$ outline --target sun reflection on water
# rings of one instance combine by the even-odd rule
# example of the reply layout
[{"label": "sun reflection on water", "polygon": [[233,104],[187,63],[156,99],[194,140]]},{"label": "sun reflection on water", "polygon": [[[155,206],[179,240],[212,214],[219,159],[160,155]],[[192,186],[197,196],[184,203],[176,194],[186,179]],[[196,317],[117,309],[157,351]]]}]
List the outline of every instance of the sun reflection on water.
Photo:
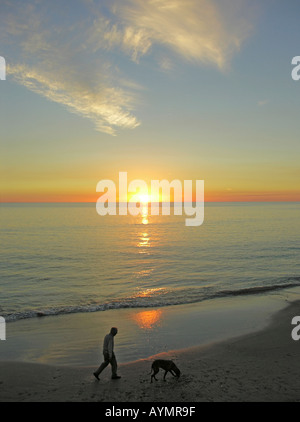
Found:
[{"label": "sun reflection on water", "polygon": [[148,203],[146,202],[147,203],[142,203],[141,206],[141,211],[142,223],[143,225],[147,225],[149,223],[148,214]]},{"label": "sun reflection on water", "polygon": [[162,310],[147,310],[149,311],[145,311],[139,312],[133,315],[132,318],[137,325],[142,329],[152,330],[155,327],[160,325],[161,323],[163,312]]},{"label": "sun reflection on water", "polygon": [[150,289],[143,290],[139,292],[135,295],[136,298],[141,297],[139,298],[149,297],[153,297],[153,296],[161,294],[166,292],[166,289],[164,288],[148,288]]},{"label": "sun reflection on water", "polygon": [[[138,243],[138,247],[141,248],[151,247],[150,246],[150,238],[148,233],[146,232],[142,232],[144,233],[141,233]],[[143,252],[141,251],[140,251],[141,253]]]}]

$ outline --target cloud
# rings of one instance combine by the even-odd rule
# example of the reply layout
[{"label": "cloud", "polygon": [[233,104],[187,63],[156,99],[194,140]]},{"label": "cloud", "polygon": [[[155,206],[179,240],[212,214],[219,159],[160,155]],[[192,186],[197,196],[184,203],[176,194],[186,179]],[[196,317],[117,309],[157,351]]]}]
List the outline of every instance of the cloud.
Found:
[{"label": "cloud", "polygon": [[[0,18],[0,38],[8,48],[7,59],[8,65],[7,72],[13,80],[42,96],[93,122],[97,130],[114,135],[119,128],[135,129],[140,123],[135,115],[142,87],[122,73],[122,65],[126,56],[138,64],[143,57],[153,53],[160,70],[170,72],[174,67],[177,58],[200,65],[212,65],[223,71],[227,68],[234,53],[236,53],[249,33],[251,26],[243,12],[236,7],[245,0],[105,0],[98,2],[90,0],[57,1],[34,0],[26,2],[19,0],[10,1],[3,0],[2,10]],[[116,62],[121,68],[112,65],[120,52],[124,53],[122,59]]]},{"label": "cloud", "polygon": [[[176,53],[180,57],[188,61],[197,63],[215,65],[220,69],[226,68],[229,64],[233,54],[237,52],[251,31],[251,23],[245,18],[245,14],[241,9],[242,2],[233,0],[214,1],[210,0],[124,0],[119,2],[115,2],[112,11],[117,19],[117,24],[102,18],[94,21],[93,35],[94,42],[99,34],[98,43],[109,48],[118,45],[125,52],[131,55],[132,60],[138,62],[142,56],[150,52],[155,45],[161,46]],[[226,7],[230,9],[230,13],[226,12]]]},{"label": "cloud", "polygon": [[115,127],[128,128],[136,128],[139,124],[138,120],[126,110],[130,108],[131,96],[120,88],[117,88],[103,84],[97,87],[86,86],[73,76],[66,78],[67,70],[65,69],[60,71],[60,76],[45,69],[31,68],[24,65],[8,66],[8,74],[12,76],[16,81],[32,91],[50,100],[63,105],[70,111],[93,121],[97,130],[113,135],[115,135]]},{"label": "cloud", "polygon": [[105,18],[104,16],[100,15],[94,20],[93,25],[90,29],[89,33],[88,42],[94,51],[101,49],[105,49],[110,50],[119,47],[126,53],[131,56],[132,60],[138,63],[139,61],[139,57],[146,54],[151,47],[152,43],[146,32],[133,26],[124,26],[121,22],[115,23],[112,21]]},{"label": "cloud", "polygon": [[[35,3],[30,3],[27,7],[8,10],[4,24],[7,45],[14,46],[15,57],[11,56],[8,48],[8,59],[7,73],[11,79],[38,94],[65,107],[70,111],[84,118],[90,119],[94,123],[96,130],[113,135],[115,135],[118,128],[135,129],[140,123],[133,113],[138,101],[138,85],[124,77],[119,70],[113,68],[108,59],[102,53],[93,54],[84,47],[88,25],[88,21],[80,21],[76,26],[57,26],[52,22],[48,21],[45,11],[40,10]],[[1,35],[5,32],[2,27]]]},{"label": "cloud", "polygon": [[269,102],[269,100],[267,99],[263,100],[258,101],[257,105],[260,107],[262,107],[268,104]]},{"label": "cloud", "polygon": [[168,72],[172,70],[173,68],[173,64],[171,60],[167,57],[165,56],[163,56],[159,58],[158,61],[159,64],[162,71]]}]

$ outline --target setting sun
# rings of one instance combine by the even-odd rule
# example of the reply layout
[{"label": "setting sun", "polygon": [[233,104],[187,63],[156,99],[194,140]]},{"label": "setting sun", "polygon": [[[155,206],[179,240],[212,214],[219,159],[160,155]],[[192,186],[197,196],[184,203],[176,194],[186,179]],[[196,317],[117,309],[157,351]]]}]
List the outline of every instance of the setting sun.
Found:
[{"label": "setting sun", "polygon": [[140,194],[139,197],[140,202],[144,204],[147,203],[151,202],[150,201],[150,196],[147,194]]}]

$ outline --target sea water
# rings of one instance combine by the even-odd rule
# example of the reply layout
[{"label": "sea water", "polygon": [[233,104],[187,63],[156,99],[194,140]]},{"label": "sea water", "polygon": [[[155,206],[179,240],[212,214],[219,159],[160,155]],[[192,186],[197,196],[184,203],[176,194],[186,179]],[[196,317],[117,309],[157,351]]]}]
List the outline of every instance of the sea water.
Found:
[{"label": "sea water", "polygon": [[[92,313],[95,325],[93,333],[91,327],[81,330],[95,338],[99,324],[113,325],[118,310],[118,319],[135,318],[139,330],[144,332],[159,324],[163,315],[169,315],[173,324],[177,314],[191,314],[199,309],[204,309],[207,303],[213,304],[214,316],[219,304],[234,298],[238,307],[246,299],[276,293],[300,286],[300,262],[299,258],[300,210],[299,203],[211,203],[205,205],[205,223],[199,227],[186,227],[182,216],[152,216],[146,213],[137,217],[127,216],[98,216],[95,204],[1,204],[1,250],[0,313],[7,323],[7,334],[14,333],[17,327],[26,327],[28,332],[44,325],[50,332],[55,320],[66,336],[62,328],[68,317],[77,318],[77,325]],[[170,339],[171,347],[190,345],[184,340],[178,344]],[[136,356],[141,357],[146,354],[144,342]],[[131,340],[120,335],[124,349]],[[177,333],[175,326],[170,332],[179,339],[182,333]],[[134,353],[129,354],[123,353],[127,360],[134,358]],[[157,348],[150,351],[158,352],[162,338],[162,333]],[[20,357],[20,351],[11,356]],[[197,344],[197,339],[193,339],[193,344]]]}]

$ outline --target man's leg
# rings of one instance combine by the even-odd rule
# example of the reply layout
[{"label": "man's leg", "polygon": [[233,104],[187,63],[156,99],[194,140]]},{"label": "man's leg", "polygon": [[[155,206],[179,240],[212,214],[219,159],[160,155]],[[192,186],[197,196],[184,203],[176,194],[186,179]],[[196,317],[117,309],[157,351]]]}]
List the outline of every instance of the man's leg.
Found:
[{"label": "man's leg", "polygon": [[117,362],[114,352],[112,358],[110,362],[111,364],[112,373],[112,377],[113,379],[117,379],[121,378],[117,375]]},{"label": "man's leg", "polygon": [[106,354],[104,354],[104,361],[94,373],[93,373],[96,378],[99,379],[98,377],[103,370],[107,367],[110,362],[109,360],[109,356]]}]

